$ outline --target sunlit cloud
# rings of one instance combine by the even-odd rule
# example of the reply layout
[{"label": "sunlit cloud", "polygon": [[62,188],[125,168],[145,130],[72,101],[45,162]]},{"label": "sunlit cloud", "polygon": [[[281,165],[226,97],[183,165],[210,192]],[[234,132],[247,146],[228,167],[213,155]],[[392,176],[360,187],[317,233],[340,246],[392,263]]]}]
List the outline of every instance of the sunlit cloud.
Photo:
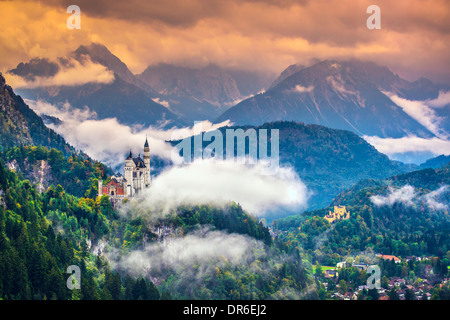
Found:
[{"label": "sunlit cloud", "polygon": [[21,89],[25,88],[28,89],[41,87],[58,86],[77,86],[89,83],[111,83],[115,78],[113,72],[109,70],[104,66],[100,64],[94,63],[89,59],[80,62],[74,59],[70,59],[64,66],[59,62],[55,64],[58,65],[59,69],[55,75],[47,77],[37,76],[32,80],[28,80],[20,76],[10,72],[5,72],[5,78],[9,85],[10,85],[15,89]]},{"label": "sunlit cloud", "polygon": [[292,90],[293,92],[302,93],[308,93],[313,91],[314,90],[314,86],[312,85],[305,87],[300,85],[296,85]]},{"label": "sunlit cloud", "polygon": [[149,65],[155,65],[161,62],[191,66],[215,63],[222,66],[248,70],[263,70],[278,73],[288,66],[295,63],[308,64],[312,59],[347,58],[367,59],[389,67],[394,71],[410,79],[417,79],[420,75],[450,82],[448,71],[450,63],[446,54],[450,35],[448,24],[449,5],[444,0],[431,0],[424,6],[421,0],[403,0],[381,4],[382,30],[370,30],[366,28],[367,8],[374,1],[366,0],[354,2],[336,0],[298,1],[219,1],[199,0],[183,1],[179,0],[163,1],[77,1],[81,9],[82,21],[80,30],[69,30],[66,26],[67,15],[64,1],[28,1],[0,2],[0,9],[2,13],[0,42],[5,45],[0,47],[1,69],[12,68],[20,62],[36,57],[56,58],[92,42],[102,43],[127,64],[133,72],[140,73]]}]

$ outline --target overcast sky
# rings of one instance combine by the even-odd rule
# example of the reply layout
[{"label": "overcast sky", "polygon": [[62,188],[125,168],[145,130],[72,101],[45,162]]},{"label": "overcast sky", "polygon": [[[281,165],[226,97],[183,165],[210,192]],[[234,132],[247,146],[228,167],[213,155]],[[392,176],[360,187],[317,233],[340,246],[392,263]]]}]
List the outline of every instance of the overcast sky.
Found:
[{"label": "overcast sky", "polygon": [[[421,76],[450,83],[450,60],[449,56],[450,30],[450,1],[446,0],[298,0],[268,0],[264,1],[248,0],[215,1],[211,0],[93,1],[78,0],[74,1],[51,0],[47,1],[0,1],[0,70],[12,69],[20,62],[36,57],[54,58],[65,55],[79,46],[95,42],[102,43],[127,64],[133,73],[140,73],[149,65],[162,62],[186,65],[202,65],[213,63],[227,67],[255,70],[267,70],[278,73],[292,63],[308,63],[313,59],[352,57],[370,60],[385,65],[403,77],[414,80]],[[367,6],[377,4],[381,9],[381,30],[370,30],[366,28]],[[71,3],[81,7],[81,30],[69,30],[65,22],[69,16],[66,10]]]}]

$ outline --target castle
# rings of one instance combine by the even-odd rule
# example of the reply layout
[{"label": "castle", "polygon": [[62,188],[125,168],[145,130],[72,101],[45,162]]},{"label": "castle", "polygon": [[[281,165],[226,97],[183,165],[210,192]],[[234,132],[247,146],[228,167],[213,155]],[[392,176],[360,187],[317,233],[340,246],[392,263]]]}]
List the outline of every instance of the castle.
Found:
[{"label": "castle", "polygon": [[338,206],[334,206],[334,212],[329,211],[329,214],[324,217],[329,223],[331,223],[336,220],[345,220],[349,219],[350,215],[349,211],[348,213],[345,206],[340,206],[342,205]]},{"label": "castle", "polygon": [[115,204],[120,201],[138,196],[144,189],[150,187],[151,183],[150,168],[150,150],[147,137],[144,146],[144,160],[139,156],[134,158],[131,150],[125,161],[124,175],[115,175],[111,177],[111,181],[107,184],[103,186],[103,181],[100,179],[98,183],[98,196],[109,195],[111,201]]}]

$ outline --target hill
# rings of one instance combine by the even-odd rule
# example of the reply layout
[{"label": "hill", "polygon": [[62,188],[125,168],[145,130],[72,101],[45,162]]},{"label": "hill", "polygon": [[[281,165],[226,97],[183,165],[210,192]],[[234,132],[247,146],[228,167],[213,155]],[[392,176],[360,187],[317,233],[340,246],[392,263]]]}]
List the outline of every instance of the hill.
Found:
[{"label": "hill", "polygon": [[[235,204],[222,208],[203,206],[178,208],[173,214],[150,226],[143,216],[127,217],[120,216],[112,207],[107,195],[95,200],[76,197],[67,193],[61,186],[50,187],[42,195],[26,180],[21,180],[19,176],[5,168],[0,159],[0,271],[0,298],[6,300],[56,299],[61,300],[148,300],[169,299],[253,299],[284,298],[288,289],[290,297],[317,298],[312,281],[298,252],[288,256],[274,244],[267,228]],[[66,268],[72,265],[79,266],[82,275],[80,289],[68,290]],[[174,228],[174,233],[163,242],[161,236],[151,232],[155,227]],[[134,262],[134,257],[146,258],[153,262],[151,267],[135,272],[141,265]],[[250,249],[242,258],[236,257],[236,241],[240,241],[239,245]],[[171,261],[171,255],[169,251],[181,249],[183,254]],[[216,247],[229,251],[211,252]],[[207,234],[199,234],[199,229]],[[231,243],[235,247],[228,248]]]},{"label": "hill", "polygon": [[[436,255],[442,259],[450,247],[450,218],[448,214],[448,210],[450,203],[450,167],[448,165],[441,168],[420,170],[379,180],[363,180],[336,196],[329,207],[304,213],[305,214],[279,219],[272,224],[274,229],[283,232],[283,239],[289,238],[298,245],[304,247],[324,265],[334,265],[346,256],[354,256],[362,252],[372,252],[403,257],[410,256]],[[330,224],[323,218],[334,205],[345,205],[350,214],[350,218]]]},{"label": "hill", "polygon": [[429,159],[420,165],[420,168],[438,168],[444,166],[450,162],[450,155],[439,155],[439,156]]},{"label": "hill", "polygon": [[20,147],[14,147],[4,150],[0,155],[7,167],[15,171],[21,177],[28,180],[35,185],[37,190],[42,193],[49,187],[60,185],[70,194],[80,197],[87,197],[94,199],[97,197],[98,179],[106,179],[108,175],[112,174],[112,170],[100,163],[82,155],[73,154],[65,158],[63,153],[55,149],[49,149],[39,146],[22,146]]},{"label": "hill", "polygon": [[[408,170],[403,164],[389,160],[387,156],[379,152],[362,138],[350,131],[333,129],[318,125],[289,122],[275,122],[257,126],[232,126],[220,128],[223,138],[223,145],[227,145],[226,136],[226,130],[251,129],[259,130],[265,128],[270,136],[270,130],[279,129],[279,161],[281,166],[291,166],[313,193],[309,202],[310,208],[318,208],[328,205],[335,195],[362,179],[370,178],[378,179],[404,172]],[[266,149],[271,150],[270,138]],[[204,149],[210,142],[203,142]],[[246,154],[249,150],[247,141]],[[226,147],[223,153],[226,157]],[[237,145],[234,144],[236,153]]]},{"label": "hill", "polygon": [[6,84],[4,77],[0,73],[0,151],[10,147],[22,145],[38,145],[59,150],[66,155],[72,154],[76,150],[71,146],[59,135],[51,129],[46,127],[42,119],[32,110],[26,105],[21,97],[15,94],[12,88]]}]

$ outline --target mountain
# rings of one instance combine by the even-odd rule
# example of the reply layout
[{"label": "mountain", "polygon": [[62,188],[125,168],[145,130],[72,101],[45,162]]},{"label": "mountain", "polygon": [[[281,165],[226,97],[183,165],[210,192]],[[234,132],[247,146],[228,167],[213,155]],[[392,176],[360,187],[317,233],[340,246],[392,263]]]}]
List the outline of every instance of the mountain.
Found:
[{"label": "mountain", "polygon": [[21,97],[15,94],[12,88],[6,84],[4,77],[0,73],[0,151],[14,146],[29,145],[38,145],[56,149],[61,151],[67,156],[76,150],[71,146],[59,135],[51,129],[47,128],[41,118],[32,110],[26,105]]},{"label": "mountain", "polygon": [[71,54],[76,60],[81,61],[87,57],[89,57],[92,62],[97,63],[108,68],[110,70],[114,72],[115,76],[125,81],[149,92],[154,94],[155,92],[148,86],[137,78],[120,59],[109,51],[108,48],[103,45],[97,43],[93,43],[88,46],[81,45]]},{"label": "mountain", "polygon": [[289,66],[284,70],[282,72],[272,83],[268,88],[268,90],[276,86],[290,76],[304,69],[305,67],[304,65],[294,64]]},{"label": "mountain", "polygon": [[140,74],[136,76],[160,94],[160,99],[167,102],[170,106],[170,109],[189,121],[202,120],[206,119],[211,120],[216,118],[227,109],[243,98],[254,94],[262,89],[267,85],[268,76],[256,73],[236,70],[227,70],[215,65],[211,65],[196,68],[179,66],[162,63],[154,66],[150,66]]},{"label": "mountain", "polygon": [[15,90],[25,98],[36,100],[41,99],[54,104],[60,104],[68,102],[74,107],[81,108],[88,106],[91,111],[95,111],[100,119],[116,117],[123,124],[132,125],[136,124],[143,125],[162,125],[168,121],[170,125],[185,125],[181,119],[164,106],[156,102],[157,94],[147,85],[135,77],[124,63],[104,46],[96,43],[86,46],[81,46],[66,57],[60,57],[55,63],[45,59],[34,59],[26,63],[21,63],[15,68],[8,72],[12,74],[30,80],[37,76],[52,77],[64,68],[70,68],[74,60],[83,65],[89,62],[103,66],[113,73],[114,79],[110,83],[98,82],[91,82],[75,85],[55,85],[32,88],[23,88]]},{"label": "mountain", "polygon": [[[328,205],[335,195],[359,181],[367,178],[378,179],[405,172],[410,169],[401,163],[392,161],[385,155],[379,152],[375,148],[353,132],[345,130],[333,129],[318,125],[289,122],[273,122],[258,126],[232,126],[220,128],[223,138],[223,145],[226,146],[226,130],[253,129],[257,132],[261,129],[267,129],[269,137],[271,129],[279,129],[279,160],[280,166],[289,166],[293,168],[312,193],[308,203],[309,209],[318,208]],[[271,144],[269,139],[267,149],[271,150]],[[209,142],[203,142],[203,148],[209,145]],[[246,152],[250,150],[246,146]],[[224,155],[226,150],[224,146]]]},{"label": "mountain", "polygon": [[433,168],[435,169],[444,166],[450,162],[450,155],[442,155],[429,159],[420,165],[420,168],[424,169],[425,168]]},{"label": "mountain", "polygon": [[356,60],[342,61],[327,60],[315,64],[309,67],[297,66],[291,66],[282,73],[273,83],[266,92],[254,96],[243,101],[226,111],[215,122],[221,122],[228,119],[236,125],[260,125],[266,122],[282,120],[290,120],[323,125],[333,128],[350,130],[360,135],[364,135],[395,138],[413,134],[423,137],[430,137],[435,135],[429,130],[405,113],[402,108],[394,103],[384,92],[391,92],[401,97],[412,99],[437,98],[441,87],[428,80],[421,79],[415,82],[409,82],[392,73],[388,68],[377,65],[373,63]]},{"label": "mountain", "polygon": [[72,85],[50,85],[27,88],[19,88],[15,90],[25,98],[36,100],[41,99],[54,104],[69,102],[73,107],[82,108],[86,105],[101,118],[115,117],[122,123],[130,125],[160,125],[169,122],[167,126],[179,126],[190,125],[197,120],[214,120],[227,109],[239,101],[264,89],[272,79],[272,75],[248,71],[225,69],[215,65],[194,68],[163,64],[150,66],[140,74],[136,75],[131,72],[125,63],[112,53],[104,45],[93,43],[87,46],[83,45],[67,55],[52,61],[46,58],[35,58],[27,62],[22,62],[7,72],[28,81],[34,81],[37,77],[51,79],[64,69],[73,67],[74,61],[82,65],[93,64],[104,67],[114,75],[114,80],[108,83],[100,82],[90,82]]}]

